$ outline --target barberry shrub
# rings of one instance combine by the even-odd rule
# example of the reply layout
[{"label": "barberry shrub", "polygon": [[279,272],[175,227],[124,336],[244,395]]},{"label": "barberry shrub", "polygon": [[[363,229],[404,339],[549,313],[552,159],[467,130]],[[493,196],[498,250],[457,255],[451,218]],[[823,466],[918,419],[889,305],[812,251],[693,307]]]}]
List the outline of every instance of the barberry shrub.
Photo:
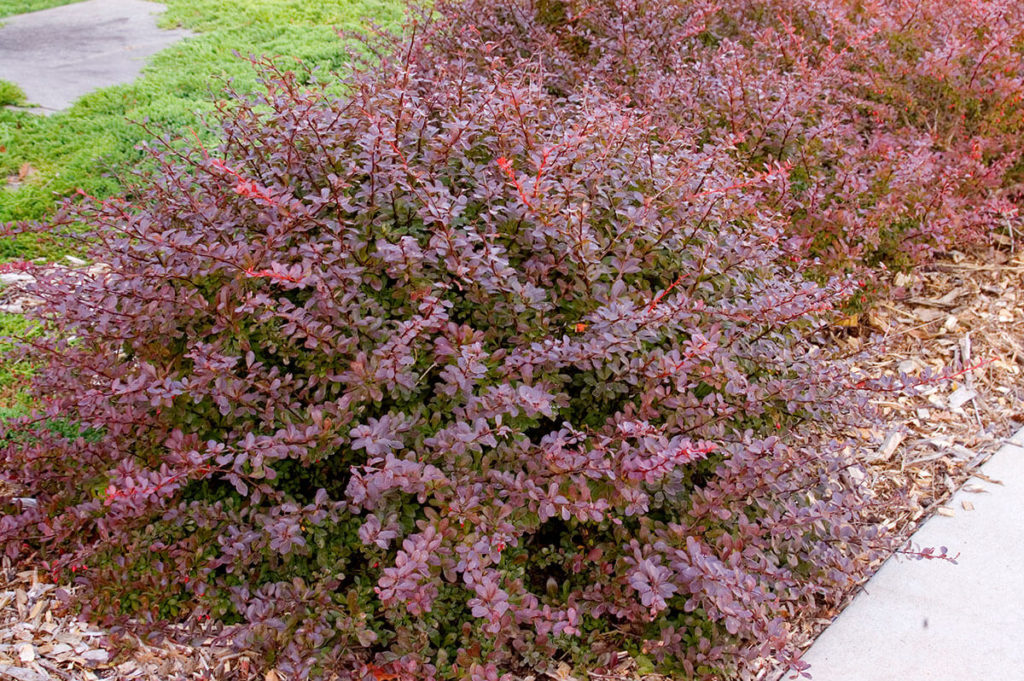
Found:
[{"label": "barberry shrub", "polygon": [[791,182],[779,198],[791,223],[789,236],[801,240],[807,253],[825,260],[831,267],[902,266],[921,261],[955,244],[986,239],[995,229],[1016,232],[1021,224],[1021,137],[1024,133],[1024,5],[1017,0],[945,0],[861,2],[826,0],[444,0],[438,9],[452,30],[438,34],[446,51],[474,53],[464,46],[483,39],[494,53],[511,58],[530,54],[544,63],[547,87],[565,97],[582,87],[597,87],[629,98],[669,125],[677,125],[712,144],[731,146],[735,161],[754,171],[768,162],[785,165]]},{"label": "barberry shrub", "polygon": [[38,335],[26,340],[40,412],[6,423],[0,441],[0,476],[19,491],[1,500],[0,541],[11,558],[37,551],[55,573],[72,569],[82,613],[102,622],[213,620],[239,645],[264,651],[268,663],[299,677],[333,672],[347,678],[490,679],[568,658],[592,668],[613,664],[622,647],[692,676],[708,677],[772,659],[798,668],[786,620],[795,610],[835,600],[880,550],[870,497],[842,472],[857,465],[858,448],[846,433],[872,418],[858,386],[818,337],[831,309],[851,293],[850,281],[809,282],[778,199],[789,177],[779,166],[744,167],[733,152],[598,89],[552,95],[543,68],[530,60],[487,59],[488,44],[464,44],[460,54],[437,50],[438,36],[424,28],[352,76],[341,100],[266,64],[266,95],[224,105],[223,146],[153,145],[153,171],[136,178],[127,200],[85,200],[42,229],[84,241],[100,268],[38,270]]}]

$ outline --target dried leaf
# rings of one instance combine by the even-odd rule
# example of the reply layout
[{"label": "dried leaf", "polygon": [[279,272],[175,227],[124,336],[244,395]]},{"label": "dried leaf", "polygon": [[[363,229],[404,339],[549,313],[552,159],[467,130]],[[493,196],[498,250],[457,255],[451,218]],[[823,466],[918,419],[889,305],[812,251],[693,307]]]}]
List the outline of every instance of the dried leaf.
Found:
[{"label": "dried leaf", "polygon": [[838,320],[835,324],[837,327],[846,328],[855,328],[859,326],[860,322],[860,318],[859,314],[854,314]]}]

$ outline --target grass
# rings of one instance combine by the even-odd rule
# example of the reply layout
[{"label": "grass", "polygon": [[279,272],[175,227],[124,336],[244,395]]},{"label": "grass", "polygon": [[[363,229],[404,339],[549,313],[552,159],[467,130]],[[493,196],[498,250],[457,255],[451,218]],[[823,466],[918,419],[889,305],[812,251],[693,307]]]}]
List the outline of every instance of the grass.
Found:
[{"label": "grass", "polygon": [[4,0],[0,6],[0,18],[21,14],[73,3],[81,0]]},{"label": "grass", "polygon": [[[111,171],[131,167],[143,158],[135,146],[151,136],[132,121],[148,121],[152,127],[190,136],[191,130],[208,139],[214,134],[203,126],[203,115],[210,112],[224,82],[230,79],[237,90],[246,91],[256,87],[256,77],[250,64],[237,54],[295,57],[312,66],[333,70],[345,67],[346,51],[336,31],[366,29],[368,16],[381,25],[393,25],[403,16],[403,0],[164,0],[167,10],[160,20],[164,27],[184,27],[196,35],[154,56],[140,78],[131,84],[107,88],[85,96],[65,112],[46,117],[6,108],[0,108],[0,222],[47,219],[62,198],[72,195],[77,187],[99,197],[117,194],[121,188]],[[21,398],[17,389],[29,368],[2,360],[8,349],[1,337],[26,330],[20,317],[0,314],[0,408],[19,406]],[[65,243],[38,237],[0,238],[0,262],[41,258],[55,261],[70,251]],[[71,0],[0,0],[0,17],[65,4]],[[0,80],[0,107],[21,102],[20,90]],[[5,183],[4,178],[20,175],[24,181]]]},{"label": "grass", "polygon": [[0,80],[0,106],[18,105],[23,103],[25,99],[24,92],[15,84],[4,80]]},{"label": "grass", "polygon": [[[27,399],[22,391],[22,387],[31,369],[28,365],[22,362],[13,362],[8,359],[0,361],[0,412],[17,413],[27,406]],[[5,338],[16,335],[31,333],[30,323],[20,315],[0,313],[0,358],[8,357],[13,349],[13,343]]]}]

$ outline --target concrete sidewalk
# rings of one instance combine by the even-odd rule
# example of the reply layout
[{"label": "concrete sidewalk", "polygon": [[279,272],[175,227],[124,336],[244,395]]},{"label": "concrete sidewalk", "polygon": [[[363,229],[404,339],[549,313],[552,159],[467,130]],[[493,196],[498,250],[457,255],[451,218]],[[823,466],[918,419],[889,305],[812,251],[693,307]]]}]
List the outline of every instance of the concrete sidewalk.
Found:
[{"label": "concrete sidewalk", "polygon": [[940,560],[889,559],[847,609],[829,626],[805,655],[813,681],[1024,681],[1024,430],[1020,431],[979,470],[998,485],[975,477],[945,505],[956,514],[952,517],[937,515],[925,522],[912,539],[918,547],[948,547],[951,555],[960,554],[956,565]]},{"label": "concrete sidewalk", "polygon": [[0,30],[0,79],[15,82],[25,91],[28,101],[42,113],[49,113],[66,108],[84,94],[103,87],[130,82],[139,76],[147,58],[188,35],[187,31],[157,29],[156,18],[165,6],[141,0],[87,0],[87,1],[7,18]]}]

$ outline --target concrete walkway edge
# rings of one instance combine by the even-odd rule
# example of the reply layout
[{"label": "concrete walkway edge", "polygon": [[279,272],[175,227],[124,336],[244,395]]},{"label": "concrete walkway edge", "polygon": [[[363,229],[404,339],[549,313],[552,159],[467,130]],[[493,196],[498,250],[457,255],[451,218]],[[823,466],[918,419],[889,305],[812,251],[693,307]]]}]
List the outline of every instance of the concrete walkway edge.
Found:
[{"label": "concrete walkway edge", "polygon": [[959,553],[958,565],[942,560],[919,560],[892,558],[872,577],[846,610],[828,627],[805,654],[813,681],[1003,681],[1024,680],[1024,429],[1019,431],[979,469],[986,479],[974,477],[945,504],[953,516],[936,515],[925,522],[911,538],[920,547],[948,547],[951,556]]}]

